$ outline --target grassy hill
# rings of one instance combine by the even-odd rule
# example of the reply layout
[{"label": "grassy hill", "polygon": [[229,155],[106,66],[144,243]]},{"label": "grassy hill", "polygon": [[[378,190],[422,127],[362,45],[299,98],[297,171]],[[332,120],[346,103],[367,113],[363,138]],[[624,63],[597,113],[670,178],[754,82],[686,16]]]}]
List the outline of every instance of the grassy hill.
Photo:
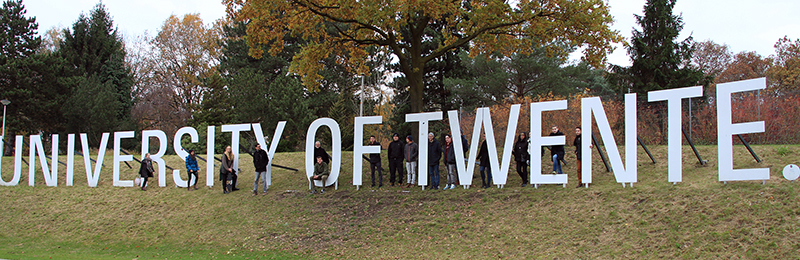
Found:
[{"label": "grassy hill", "polygon": [[[307,190],[302,153],[276,154],[275,163],[300,169],[296,172],[273,168],[273,184],[267,195],[251,196],[253,170],[250,157],[243,154],[239,191],[224,195],[218,181],[213,188],[205,187],[205,164],[200,162],[200,190],[190,191],[173,187],[171,172],[167,177],[167,187],[159,188],[155,178],[147,192],[129,188],[112,187],[112,156],[108,153],[98,188],[87,187],[82,158],[76,158],[75,186],[66,187],[64,166],[59,166],[59,187],[46,187],[37,162],[36,187],[28,187],[28,168],[24,165],[20,186],[0,187],[0,227],[0,259],[181,259],[342,258],[396,259],[419,258],[508,258],[515,259],[550,258],[794,258],[800,249],[800,199],[797,182],[785,181],[781,171],[786,164],[799,162],[800,146],[755,146],[755,150],[765,162],[757,164],[742,146],[734,146],[735,168],[770,167],[772,178],[763,185],[759,182],[717,183],[716,146],[699,146],[700,154],[710,163],[700,166],[689,147],[683,147],[683,183],[667,183],[666,146],[650,147],[659,163],[652,164],[641,148],[639,156],[639,182],[632,188],[622,188],[594,154],[594,180],[589,189],[575,188],[576,176],[570,174],[570,186],[546,185],[539,188],[521,187],[513,165],[506,188],[440,190],[436,191],[390,187],[357,190],[352,184],[352,153],[344,153],[339,190],[327,189],[325,194],[310,195]],[[13,157],[5,157],[2,166],[3,179],[9,181],[13,172]],[[138,164],[131,169],[123,165],[122,179],[132,179],[138,174]],[[172,156],[167,158],[167,164],[184,172],[182,159]],[[574,173],[574,157],[568,157],[567,173]],[[364,169],[365,183],[369,183],[368,169]]]}]

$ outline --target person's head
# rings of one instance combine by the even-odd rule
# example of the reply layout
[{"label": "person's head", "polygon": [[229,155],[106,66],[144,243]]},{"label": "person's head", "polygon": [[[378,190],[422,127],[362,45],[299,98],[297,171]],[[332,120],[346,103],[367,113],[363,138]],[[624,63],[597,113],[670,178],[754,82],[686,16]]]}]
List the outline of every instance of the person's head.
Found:
[{"label": "person's head", "polygon": [[553,127],[552,125],[551,131],[552,129],[552,133],[556,133],[560,130],[559,129],[558,127],[554,125]]},{"label": "person's head", "polygon": [[322,156],[316,156],[316,160],[317,164],[322,164],[323,160],[322,161]]},{"label": "person's head", "polygon": [[445,141],[447,145],[448,143],[448,145],[452,143],[452,138],[449,134],[445,134]]},{"label": "person's head", "polygon": [[413,137],[410,135],[409,134],[406,138],[406,142],[408,143],[412,143],[413,141]]},{"label": "person's head", "polygon": [[146,153],[145,156],[146,159],[150,159],[150,153]]},{"label": "person's head", "polygon": [[231,146],[226,146],[225,151],[225,153],[231,153],[232,151],[232,150]]},{"label": "person's head", "polygon": [[256,151],[260,151],[262,149],[260,144],[256,144],[255,147],[255,149]]},{"label": "person's head", "polygon": [[371,136],[370,137],[370,143],[374,143],[376,141],[376,137],[373,135]]},{"label": "person's head", "polygon": [[519,134],[519,139],[521,140],[525,140],[527,137],[526,131],[525,133],[524,131]]},{"label": "person's head", "polygon": [[393,136],[393,140],[395,141],[399,141],[399,135],[398,133],[394,133]]},{"label": "person's head", "polygon": [[192,156],[195,156],[195,151],[193,150],[189,150],[189,154]]},{"label": "person's head", "polygon": [[581,127],[576,127],[575,131],[576,135],[581,135],[582,131]]},{"label": "person's head", "polygon": [[316,148],[320,148],[321,147],[321,143],[319,141],[315,141],[314,147]]},{"label": "person's head", "polygon": [[429,142],[433,142],[435,136],[434,135],[431,131],[428,135],[428,138]]}]

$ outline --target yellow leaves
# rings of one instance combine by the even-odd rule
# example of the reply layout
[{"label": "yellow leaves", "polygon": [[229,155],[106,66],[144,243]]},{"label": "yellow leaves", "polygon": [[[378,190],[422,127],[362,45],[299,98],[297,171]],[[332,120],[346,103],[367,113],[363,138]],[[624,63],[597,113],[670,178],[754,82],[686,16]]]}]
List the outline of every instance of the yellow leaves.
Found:
[{"label": "yellow leaves", "polygon": [[[250,53],[255,56],[261,55],[261,45],[269,46],[271,52],[276,53],[282,50],[284,37],[288,35],[301,37],[310,43],[296,56],[292,66],[293,71],[310,78],[304,80],[305,86],[312,86],[320,78],[315,72],[322,68],[319,58],[331,55],[352,55],[341,59],[349,69],[362,71],[367,47],[376,45],[407,59],[431,59],[462,46],[469,46],[471,55],[496,51],[508,54],[519,52],[525,53],[535,47],[549,44],[556,41],[583,48],[586,60],[596,66],[600,65],[612,48],[610,43],[622,40],[616,31],[609,29],[612,20],[607,6],[600,0],[546,0],[536,1],[522,0],[515,7],[502,0],[476,0],[467,2],[443,0],[229,0],[224,0],[228,13],[233,19],[248,23],[248,42],[252,49]],[[426,38],[408,33],[420,23],[429,28],[436,24],[441,36]],[[435,40],[436,51],[429,53],[416,53],[411,50],[422,49],[421,45]],[[310,50],[310,48],[334,48],[326,50]],[[419,55],[412,58],[406,55]]]}]

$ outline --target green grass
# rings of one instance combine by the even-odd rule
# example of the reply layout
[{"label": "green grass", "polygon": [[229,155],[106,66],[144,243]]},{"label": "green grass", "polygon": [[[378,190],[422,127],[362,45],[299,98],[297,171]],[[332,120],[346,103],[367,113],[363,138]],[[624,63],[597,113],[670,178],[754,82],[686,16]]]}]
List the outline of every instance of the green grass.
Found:
[{"label": "green grass", "polygon": [[[242,156],[241,190],[224,196],[219,185],[190,192],[175,187],[169,174],[166,188],[156,187],[157,177],[146,192],[131,188],[112,187],[112,157],[108,154],[98,188],[87,188],[82,159],[76,157],[75,186],[66,187],[64,166],[59,169],[59,187],[46,187],[41,174],[37,172],[35,187],[28,187],[28,169],[24,165],[20,186],[0,187],[0,209],[0,259],[169,259],[358,258],[381,259],[430,258],[480,259],[497,258],[527,259],[538,258],[791,258],[800,250],[800,200],[797,183],[784,180],[781,171],[786,164],[795,163],[800,146],[754,146],[764,163],[757,163],[742,146],[734,146],[735,168],[770,167],[772,178],[763,185],[758,181],[721,183],[717,181],[716,146],[700,146],[700,154],[710,163],[701,167],[688,146],[683,151],[683,183],[667,183],[666,146],[649,147],[659,163],[652,164],[646,154],[639,148],[639,182],[632,188],[622,188],[594,154],[593,184],[587,189],[573,188],[577,178],[571,174],[568,189],[557,185],[544,185],[537,189],[520,187],[520,178],[511,170],[506,188],[435,191],[386,187],[377,190],[366,187],[356,190],[352,183],[352,153],[344,153],[339,190],[327,189],[324,195],[307,194],[302,152],[277,154],[275,163],[301,169],[299,173],[273,168],[273,185],[267,195],[250,196],[253,174],[249,156]],[[9,181],[13,172],[13,156],[3,159],[3,179]],[[123,163],[121,177],[128,180],[136,177],[138,165],[129,170]],[[167,158],[167,165],[182,169],[182,161],[175,156]],[[574,173],[574,158],[568,157],[567,173]],[[200,184],[205,184],[205,166],[201,161]],[[365,168],[364,184],[369,184],[368,172]]]}]

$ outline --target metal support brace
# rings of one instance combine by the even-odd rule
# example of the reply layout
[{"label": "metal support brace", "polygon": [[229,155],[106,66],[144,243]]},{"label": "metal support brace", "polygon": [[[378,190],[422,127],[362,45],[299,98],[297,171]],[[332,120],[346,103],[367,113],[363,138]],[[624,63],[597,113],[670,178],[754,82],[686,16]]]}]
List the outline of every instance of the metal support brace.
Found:
[{"label": "metal support brace", "polygon": [[707,160],[703,160],[699,154],[692,140],[688,135],[686,131],[683,128],[681,129],[684,137],[685,137],[692,149],[700,164],[705,166],[708,161]]},{"label": "metal support brace", "polygon": [[762,161],[756,154],[751,147],[747,141],[743,138],[741,134],[737,134],[737,135],[742,143],[743,143],[751,155],[755,158],[758,163],[761,163]]}]

